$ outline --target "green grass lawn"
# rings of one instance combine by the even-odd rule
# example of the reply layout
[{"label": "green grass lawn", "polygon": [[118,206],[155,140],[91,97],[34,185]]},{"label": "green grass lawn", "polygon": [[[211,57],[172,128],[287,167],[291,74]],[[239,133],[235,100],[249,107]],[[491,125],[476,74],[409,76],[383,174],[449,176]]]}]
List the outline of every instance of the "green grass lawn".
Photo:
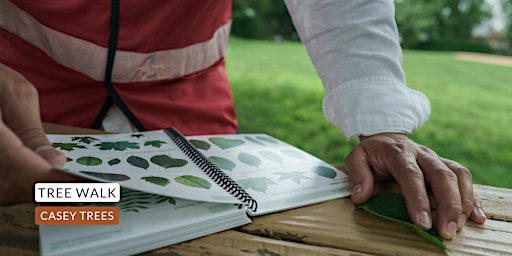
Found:
[{"label": "green grass lawn", "polygon": [[[451,53],[404,51],[404,63],[408,87],[420,90],[430,97],[432,108],[432,114],[428,123],[410,136],[414,140],[433,149],[441,156],[453,159],[467,166],[473,172],[474,183],[512,188],[512,178],[509,174],[512,167],[512,131],[509,127],[512,123],[512,72],[510,68],[485,64],[457,61]],[[326,121],[321,108],[324,90],[302,44],[290,42],[251,41],[232,38],[229,43],[227,57],[228,73],[232,83],[239,122],[243,133],[256,132],[267,133],[299,147],[331,163],[343,164],[343,159],[358,142],[358,139],[347,141],[339,129]]]}]

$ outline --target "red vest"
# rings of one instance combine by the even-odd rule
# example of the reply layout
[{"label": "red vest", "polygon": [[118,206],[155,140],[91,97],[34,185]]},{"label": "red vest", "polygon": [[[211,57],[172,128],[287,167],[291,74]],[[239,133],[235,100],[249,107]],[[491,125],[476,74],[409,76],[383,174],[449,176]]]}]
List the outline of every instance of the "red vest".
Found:
[{"label": "red vest", "polygon": [[[120,8],[119,35],[112,79],[113,85],[122,100],[148,130],[164,128],[170,126],[176,127],[186,135],[236,132],[237,125],[231,92],[225,68],[224,59],[231,19],[231,6],[229,1],[209,0],[162,1],[158,0],[122,0]],[[85,127],[90,127],[108,96],[103,82],[110,28],[111,1],[65,0],[13,0],[0,2],[0,61],[22,74],[37,88],[39,93],[42,121]]]}]

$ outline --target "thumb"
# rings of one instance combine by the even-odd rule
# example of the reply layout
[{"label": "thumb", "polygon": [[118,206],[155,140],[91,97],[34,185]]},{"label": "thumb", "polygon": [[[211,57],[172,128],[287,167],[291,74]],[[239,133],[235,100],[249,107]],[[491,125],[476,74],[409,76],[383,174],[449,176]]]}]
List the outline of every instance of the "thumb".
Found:
[{"label": "thumb", "polygon": [[370,168],[367,155],[363,148],[359,146],[355,147],[345,159],[345,163],[348,175],[349,184],[352,190],[351,200],[356,204],[360,204],[365,202],[373,195],[374,185],[374,178]]}]

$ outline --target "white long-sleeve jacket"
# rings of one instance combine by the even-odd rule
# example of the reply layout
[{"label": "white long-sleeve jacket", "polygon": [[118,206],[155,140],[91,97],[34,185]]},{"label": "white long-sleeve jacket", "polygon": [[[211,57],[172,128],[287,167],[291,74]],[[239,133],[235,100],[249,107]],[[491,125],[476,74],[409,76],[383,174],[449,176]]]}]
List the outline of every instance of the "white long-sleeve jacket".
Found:
[{"label": "white long-sleeve jacket", "polygon": [[285,0],[296,28],[323,82],[326,92],[323,104],[323,109],[326,119],[340,127],[347,138],[362,135],[372,135],[385,132],[410,133],[420,127],[427,121],[430,114],[430,102],[424,94],[406,87],[404,73],[401,66],[402,52],[399,42],[398,32],[394,18],[394,6],[392,0]]}]

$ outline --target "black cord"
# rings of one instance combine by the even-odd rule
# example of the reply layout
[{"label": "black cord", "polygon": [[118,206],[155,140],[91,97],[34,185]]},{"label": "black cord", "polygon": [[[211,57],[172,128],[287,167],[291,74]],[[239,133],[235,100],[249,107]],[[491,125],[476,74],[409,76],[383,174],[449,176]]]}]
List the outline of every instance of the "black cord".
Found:
[{"label": "black cord", "polygon": [[113,104],[117,105],[135,127],[140,131],[146,131],[146,128],[142,124],[130,110],[117,93],[111,81],[114,61],[117,46],[119,27],[120,0],[111,0],[111,11],[110,30],[108,47],[107,60],[105,74],[104,84],[108,94],[108,97],[95,120],[92,127],[97,129],[101,127],[101,124],[108,111]]}]

